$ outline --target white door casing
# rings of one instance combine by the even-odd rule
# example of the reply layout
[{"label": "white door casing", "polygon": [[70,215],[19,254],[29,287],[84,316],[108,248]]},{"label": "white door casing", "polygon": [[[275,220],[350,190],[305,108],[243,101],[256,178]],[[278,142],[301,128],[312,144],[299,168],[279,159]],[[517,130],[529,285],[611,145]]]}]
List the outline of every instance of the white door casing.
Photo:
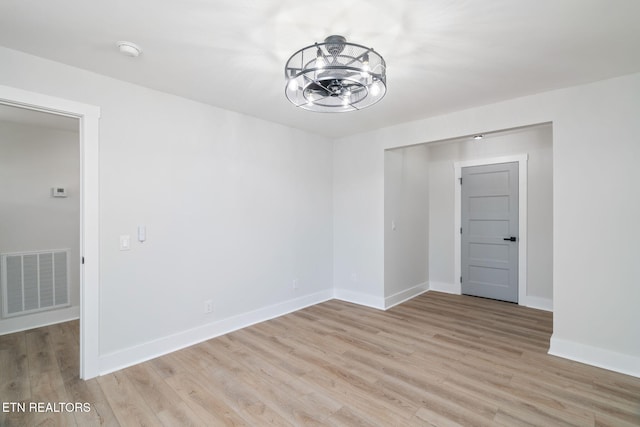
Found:
[{"label": "white door casing", "polygon": [[460,232],[461,222],[461,191],[460,180],[462,173],[462,168],[466,167],[504,163],[517,162],[519,172],[518,189],[519,195],[518,208],[519,214],[518,235],[519,245],[518,268],[518,303],[526,306],[527,296],[527,201],[527,168],[528,154],[522,154],[520,155],[514,155],[464,161],[454,163],[454,224],[454,271],[455,283],[452,289],[453,293],[461,294],[461,284],[459,280],[462,271],[461,262],[461,236]]}]

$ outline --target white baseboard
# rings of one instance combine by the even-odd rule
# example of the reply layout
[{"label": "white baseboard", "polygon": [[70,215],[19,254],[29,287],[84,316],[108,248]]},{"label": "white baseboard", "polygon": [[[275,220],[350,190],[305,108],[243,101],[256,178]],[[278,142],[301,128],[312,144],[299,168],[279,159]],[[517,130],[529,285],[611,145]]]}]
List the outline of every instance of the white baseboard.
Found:
[{"label": "white baseboard", "polygon": [[[531,296],[527,296],[520,301],[519,304],[528,307],[553,312],[553,301],[549,299]],[[458,295],[461,295],[461,288],[460,284],[433,281],[429,281],[429,290],[436,291]]]},{"label": "white baseboard", "polygon": [[104,375],[196,344],[254,324],[278,317],[309,306],[324,302],[333,298],[333,293],[331,289],[287,301],[260,309],[217,321],[189,330],[165,337],[112,353],[100,356],[100,375]]},{"label": "white baseboard", "polygon": [[79,305],[70,307],[15,317],[4,319],[0,319],[0,335],[8,334],[64,322],[79,319]]},{"label": "white baseboard", "polygon": [[552,299],[530,296],[525,296],[524,301],[520,301],[519,304],[527,307],[546,311],[553,312],[553,303]]},{"label": "white baseboard", "polygon": [[459,295],[461,294],[461,289],[460,284],[454,284],[443,282],[429,281],[429,290]]},{"label": "white baseboard", "polygon": [[386,309],[385,308],[385,299],[382,297],[341,289],[334,289],[333,295],[335,299],[338,299],[343,301],[365,306],[382,310]]},{"label": "white baseboard", "polygon": [[386,310],[394,306],[402,303],[430,290],[429,286],[429,282],[424,282],[409,289],[402,291],[391,296],[385,298],[384,306]]},{"label": "white baseboard", "polygon": [[550,347],[548,354],[587,364],[613,371],[640,378],[640,357],[615,352],[558,338],[552,336],[550,342]]}]

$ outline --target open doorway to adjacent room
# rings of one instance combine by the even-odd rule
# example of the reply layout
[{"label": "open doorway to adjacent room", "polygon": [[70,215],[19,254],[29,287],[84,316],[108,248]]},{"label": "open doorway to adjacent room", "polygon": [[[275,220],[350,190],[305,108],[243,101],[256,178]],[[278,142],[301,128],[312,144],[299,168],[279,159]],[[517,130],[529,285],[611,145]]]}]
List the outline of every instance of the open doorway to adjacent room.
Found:
[{"label": "open doorway to adjacent room", "polygon": [[[0,336],[8,336],[70,322],[67,328],[56,329],[67,335],[74,335],[76,345],[71,353],[77,357],[72,365],[80,378],[89,379],[99,374],[99,293],[99,247],[98,124],[100,113],[99,107],[0,85],[0,171],[2,182],[0,205],[2,222],[0,226],[2,238],[0,242],[2,288],[0,292]],[[47,337],[46,330],[40,337]]]},{"label": "open doorway to adjacent room", "polygon": [[[487,132],[480,136],[474,135],[387,150],[385,154],[385,296],[408,290],[421,288],[457,294],[463,293],[461,283],[462,270],[460,173],[463,168],[477,165],[515,163],[519,164],[520,190],[519,216],[521,228],[514,236],[519,247],[518,271],[519,277],[517,301],[520,305],[552,311],[553,301],[553,174],[552,123],[546,123],[514,129]],[[415,272],[408,276],[407,271]]]},{"label": "open doorway to adjacent room", "polygon": [[1,269],[0,292],[0,334],[21,331],[79,318],[80,290],[80,169],[79,119],[0,104],[0,180],[3,184],[0,188],[0,248]]},{"label": "open doorway to adjacent room", "polygon": [[80,144],[79,119],[60,115],[0,104],[0,250],[0,349],[14,356],[4,363],[17,362],[17,366],[6,365],[0,376],[2,382],[16,384],[16,390],[30,390],[30,379],[43,375],[37,368],[44,363],[50,367],[59,366],[59,372],[73,366],[73,375],[79,375],[80,358],[79,343],[80,293],[81,281],[81,239]]}]

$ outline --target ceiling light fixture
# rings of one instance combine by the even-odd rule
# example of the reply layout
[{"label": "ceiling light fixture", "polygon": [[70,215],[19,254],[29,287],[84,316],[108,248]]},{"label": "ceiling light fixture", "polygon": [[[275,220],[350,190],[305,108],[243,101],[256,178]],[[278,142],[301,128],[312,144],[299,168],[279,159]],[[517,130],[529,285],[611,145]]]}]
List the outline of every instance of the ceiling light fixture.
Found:
[{"label": "ceiling light fixture", "polygon": [[473,138],[474,140],[478,141],[483,139],[484,137],[484,135],[480,134],[476,135],[474,135]]},{"label": "ceiling light fixture", "polygon": [[343,112],[363,109],[380,101],[386,93],[386,65],[383,57],[371,48],[347,42],[343,36],[333,35],[326,38],[323,43],[316,43],[299,50],[290,57],[285,66],[285,93],[288,100],[298,107],[315,112]]},{"label": "ceiling light fixture", "polygon": [[131,42],[125,41],[120,41],[116,43],[118,48],[121,53],[127,56],[134,57],[138,57],[142,53],[142,49],[137,45]]}]

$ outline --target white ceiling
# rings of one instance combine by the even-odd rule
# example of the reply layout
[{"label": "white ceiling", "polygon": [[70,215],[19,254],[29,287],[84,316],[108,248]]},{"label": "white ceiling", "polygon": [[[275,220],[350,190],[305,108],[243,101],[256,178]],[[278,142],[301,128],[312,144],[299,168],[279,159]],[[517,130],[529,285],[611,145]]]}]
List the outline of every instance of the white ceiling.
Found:
[{"label": "white ceiling", "polygon": [[[0,5],[0,45],[242,113],[334,138],[511,98],[640,71],[640,0],[329,0],[120,0],[98,1],[76,0],[1,0]],[[343,35],[351,42],[370,46],[383,55],[387,63],[388,94],[380,103],[361,111],[346,113],[314,113],[295,108],[284,98],[284,64],[293,52],[333,34]],[[114,46],[117,40],[130,40],[144,48],[140,58],[124,57]]]}]

